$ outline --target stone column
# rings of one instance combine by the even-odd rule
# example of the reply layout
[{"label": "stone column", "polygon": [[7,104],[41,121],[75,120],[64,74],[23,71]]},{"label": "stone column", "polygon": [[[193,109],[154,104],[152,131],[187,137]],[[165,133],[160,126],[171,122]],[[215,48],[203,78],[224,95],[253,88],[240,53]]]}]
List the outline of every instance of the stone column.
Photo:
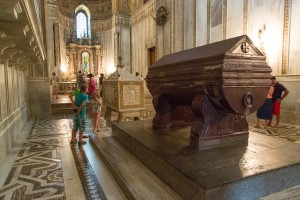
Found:
[{"label": "stone column", "polygon": [[54,28],[54,24],[57,23],[58,23],[58,8],[57,1],[47,1],[47,2],[45,5],[45,12],[46,30],[47,54],[47,64],[49,68],[50,73],[56,70],[55,68],[56,64],[55,62],[54,45]]},{"label": "stone column", "polygon": [[123,62],[125,69],[126,69],[131,72],[131,15],[130,4],[129,6],[130,1],[126,0],[113,0],[113,16],[112,29],[114,48],[114,62],[116,63],[118,57],[121,56],[123,57]]}]

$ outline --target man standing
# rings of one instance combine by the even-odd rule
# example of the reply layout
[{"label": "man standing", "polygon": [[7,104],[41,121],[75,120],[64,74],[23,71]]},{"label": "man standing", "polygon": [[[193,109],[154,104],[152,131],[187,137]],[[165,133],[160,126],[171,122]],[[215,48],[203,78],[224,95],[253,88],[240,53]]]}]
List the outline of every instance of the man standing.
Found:
[{"label": "man standing", "polygon": [[[276,122],[275,127],[279,127],[280,119],[280,108],[281,102],[289,93],[288,89],[286,89],[283,85],[276,81],[276,77],[272,77],[271,79],[274,87],[274,92],[272,96],[273,102],[273,115],[276,115]],[[269,123],[266,125],[271,126],[272,118]],[[283,96],[282,97],[282,92],[284,92]]]}]

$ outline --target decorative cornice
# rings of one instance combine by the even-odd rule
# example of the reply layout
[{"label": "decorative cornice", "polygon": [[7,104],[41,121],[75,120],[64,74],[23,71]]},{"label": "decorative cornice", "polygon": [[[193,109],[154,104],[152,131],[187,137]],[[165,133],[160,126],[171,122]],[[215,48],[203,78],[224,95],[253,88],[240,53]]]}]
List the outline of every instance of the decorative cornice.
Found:
[{"label": "decorative cornice", "polygon": [[132,23],[131,21],[132,26],[136,25],[137,24],[141,21],[150,16],[153,17],[156,11],[156,2],[155,0],[151,0],[153,1],[149,2],[139,9],[134,12],[133,11],[132,18]]},{"label": "decorative cornice", "polygon": [[130,26],[131,24],[131,18],[132,17],[128,16],[115,15],[112,21],[113,22],[112,25],[114,26],[118,25],[125,26]]},{"label": "decorative cornice", "polygon": [[284,19],[283,36],[283,42],[282,59],[282,74],[287,74],[288,72],[288,60],[289,42],[289,35],[290,17],[290,0],[285,0],[284,9]]},{"label": "decorative cornice", "polygon": [[244,0],[243,9],[243,34],[247,34],[247,28],[248,14],[248,0]]},{"label": "decorative cornice", "polygon": [[37,15],[35,11],[36,11],[34,7],[33,1],[21,1],[24,2],[25,11],[27,15],[30,26],[32,30],[32,32],[39,47],[39,50],[41,54],[43,60],[47,59],[46,58],[46,52],[45,47],[43,41],[43,34],[42,36],[40,32],[41,30],[41,24],[38,23]]}]

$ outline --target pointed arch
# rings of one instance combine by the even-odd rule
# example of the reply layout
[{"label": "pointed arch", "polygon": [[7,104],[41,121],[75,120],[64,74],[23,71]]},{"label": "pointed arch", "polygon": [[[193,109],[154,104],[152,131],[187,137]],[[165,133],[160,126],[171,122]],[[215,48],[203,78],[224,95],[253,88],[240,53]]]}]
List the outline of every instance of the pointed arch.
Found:
[{"label": "pointed arch", "polygon": [[91,16],[90,11],[88,7],[82,4],[75,9],[75,17],[76,21],[75,26],[76,34],[77,38],[80,38],[84,36],[84,35],[89,38],[91,38],[91,33],[90,22]]}]

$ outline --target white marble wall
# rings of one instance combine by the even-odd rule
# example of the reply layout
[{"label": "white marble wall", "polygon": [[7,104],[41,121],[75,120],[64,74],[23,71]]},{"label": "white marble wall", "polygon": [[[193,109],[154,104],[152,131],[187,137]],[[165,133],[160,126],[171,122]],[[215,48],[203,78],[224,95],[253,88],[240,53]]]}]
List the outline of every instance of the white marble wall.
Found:
[{"label": "white marble wall", "polygon": [[244,0],[227,0],[227,15],[226,34],[226,38],[230,38],[238,36],[243,34],[243,25],[242,27],[243,21],[243,10]]},{"label": "white marble wall", "polygon": [[[152,8],[146,7],[141,8],[146,10],[141,10],[139,13],[135,13],[133,14],[133,18],[137,17],[139,15],[144,16],[139,21],[135,21],[135,22],[132,27],[131,43],[132,47],[131,46],[132,64],[132,73],[135,74],[135,72],[139,72],[144,77],[147,75],[149,63],[149,55],[148,48],[150,48],[157,45],[155,44],[157,43],[161,43],[160,47],[161,46],[163,46],[163,41],[158,42],[158,40],[156,43],[156,27],[155,22],[152,17],[153,16],[150,15],[154,13],[150,13],[147,10]],[[144,15],[142,14],[146,12],[150,14],[148,15]],[[155,3],[153,0],[150,4]],[[162,39],[164,37],[161,37],[161,41]]]},{"label": "white marble wall", "polygon": [[290,75],[287,75],[283,76],[278,76],[277,78],[278,82],[279,82],[285,86],[289,91],[290,92],[288,96],[282,101],[281,108],[281,121],[285,123],[291,124],[300,125],[300,95],[299,91],[300,79],[300,75],[293,75],[295,76]]},{"label": "white marble wall", "polygon": [[223,22],[222,24],[223,15],[222,6],[223,8],[222,0],[211,0],[210,15],[210,43],[221,41],[223,38]]},{"label": "white marble wall", "polygon": [[207,1],[200,0],[196,0],[196,46],[201,46],[207,44],[207,6]]},{"label": "white marble wall", "polygon": [[196,13],[195,5],[195,1],[184,1],[184,40],[184,49],[189,49],[195,47],[195,25],[194,27],[195,21],[195,11]]},{"label": "white marble wall", "polygon": [[[263,44],[267,58],[267,62],[272,69],[274,75],[281,74],[282,56],[283,37],[284,7],[284,1],[280,0],[271,0],[273,1],[265,0],[249,0],[248,3],[249,4],[248,11],[248,29],[247,33],[254,42],[259,48],[263,42]],[[258,37],[258,33],[259,29],[263,29],[262,37],[261,42]]]},{"label": "white marble wall", "polygon": [[[103,50],[103,63],[104,71],[109,73],[105,74],[106,77],[110,74],[114,72],[116,65],[114,64],[116,64],[114,60],[114,54],[111,52],[114,52],[113,39],[114,38],[113,35],[112,30],[106,30],[108,31],[104,31],[98,34],[100,38],[100,40]],[[101,71],[100,73],[102,73]]]},{"label": "white marble wall", "polygon": [[27,121],[30,111],[26,108],[28,108],[28,94],[25,72],[13,67],[9,67],[8,62],[4,64],[0,64],[0,90],[1,94],[0,107],[1,112],[0,113],[0,164],[6,156],[8,152],[11,148],[18,135],[24,126]]}]

